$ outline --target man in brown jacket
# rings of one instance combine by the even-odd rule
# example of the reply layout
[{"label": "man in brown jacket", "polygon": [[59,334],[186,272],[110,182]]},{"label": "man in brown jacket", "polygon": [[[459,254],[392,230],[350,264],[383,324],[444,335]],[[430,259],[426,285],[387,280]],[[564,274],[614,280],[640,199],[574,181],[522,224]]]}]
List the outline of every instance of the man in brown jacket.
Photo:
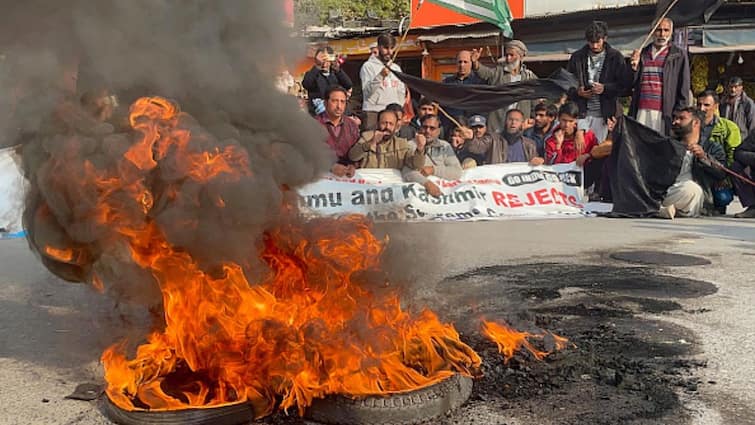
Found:
[{"label": "man in brown jacket", "polygon": [[538,156],[536,143],[532,140],[523,136],[523,131],[524,115],[520,109],[511,109],[506,114],[506,125],[501,134],[502,137],[494,139],[489,151],[487,163],[491,164],[521,162],[526,162],[533,166],[542,165],[544,162],[544,158]]},{"label": "man in brown jacket", "polygon": [[350,149],[348,155],[350,160],[360,168],[389,168],[401,170],[406,162],[406,158],[411,155],[413,151],[407,140],[396,136],[395,131],[398,119],[397,114],[390,110],[383,110],[378,115],[378,125],[376,130],[363,132],[356,144]]}]

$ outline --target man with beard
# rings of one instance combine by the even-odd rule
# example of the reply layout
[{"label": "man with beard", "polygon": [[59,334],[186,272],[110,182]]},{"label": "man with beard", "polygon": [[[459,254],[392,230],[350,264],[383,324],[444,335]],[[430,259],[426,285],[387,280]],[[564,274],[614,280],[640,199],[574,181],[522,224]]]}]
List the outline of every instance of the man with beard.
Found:
[{"label": "man with beard", "polygon": [[410,146],[415,152],[408,157],[403,172],[404,181],[421,183],[430,195],[437,197],[442,194],[439,187],[427,178],[432,175],[447,180],[456,180],[461,177],[462,169],[454,150],[449,143],[439,138],[441,125],[440,120],[436,115],[424,115],[421,120],[421,127],[414,140],[409,142]]},{"label": "man with beard", "polygon": [[671,43],[673,35],[673,22],[667,18],[663,18],[654,33],[654,42],[640,51],[634,50],[631,60],[631,67],[634,72],[634,80],[630,115],[639,122],[655,130],[664,135],[669,135],[673,111],[687,107],[690,103],[689,95],[690,85],[690,72],[688,58],[686,52]]},{"label": "man with beard", "polygon": [[352,120],[344,115],[347,101],[347,90],[340,86],[334,86],[325,91],[325,111],[316,117],[317,121],[324,127],[328,134],[327,143],[337,156],[337,161],[331,168],[331,173],[339,177],[346,176],[350,177],[354,175],[355,168],[352,164],[348,157],[349,150],[357,141],[359,137],[359,132],[358,125]]},{"label": "man with beard", "polygon": [[[504,63],[491,68],[479,63],[482,49],[473,49],[471,57],[473,70],[488,84],[494,86],[514,82],[526,81],[538,78],[536,74],[528,69],[522,62],[527,53],[527,46],[519,40],[512,40],[504,43]],[[519,109],[524,114],[525,119],[529,119],[531,115],[532,102],[528,100],[523,100],[490,113],[488,121],[488,130],[494,132],[503,131],[506,126],[506,112],[510,109]]]},{"label": "man with beard", "polygon": [[325,93],[329,87],[336,85],[343,87],[347,90],[352,87],[352,81],[348,76],[340,67],[340,63],[336,60],[333,49],[329,46],[317,48],[314,59],[315,63],[311,69],[306,72],[302,80],[302,86],[307,90],[309,101],[309,110],[312,115],[318,115],[324,107]]},{"label": "man with beard", "polygon": [[534,141],[537,148],[537,153],[539,157],[545,157],[545,142],[552,134],[557,125],[557,121],[558,109],[555,105],[542,103],[538,103],[534,109],[534,115],[533,126],[525,130],[524,136]]},{"label": "man with beard", "polygon": [[733,77],[729,79],[727,86],[727,96],[720,109],[721,116],[736,123],[740,130],[741,137],[744,141],[751,134],[755,134],[755,102],[747,96],[743,89],[743,80],[739,77]]},{"label": "man with beard", "polygon": [[658,215],[664,218],[672,219],[677,216],[684,217],[696,217],[702,214],[710,214],[713,208],[712,187],[726,177],[726,173],[713,166],[712,160],[722,163],[726,162],[726,156],[723,148],[720,144],[707,141],[700,143],[701,132],[704,119],[703,112],[691,107],[686,107],[676,111],[673,116],[672,129],[675,138],[687,146],[680,171],[674,184],[668,188]]},{"label": "man with beard", "polygon": [[376,127],[378,113],[386,108],[388,104],[396,103],[404,105],[406,97],[406,87],[388,68],[401,73],[401,67],[391,61],[396,45],[396,40],[394,36],[388,33],[382,33],[377,39],[378,54],[370,56],[368,60],[364,63],[360,71],[360,77],[362,84],[363,105],[362,109],[365,113],[363,124],[364,130],[372,130]]},{"label": "man with beard", "polygon": [[[468,50],[462,50],[457,53],[456,57],[457,65],[457,69],[455,74],[444,79],[443,83],[448,84],[471,85],[482,85],[486,82],[480,78],[475,71],[472,70],[472,52]],[[444,110],[458,121],[468,118],[471,114],[463,110],[444,106]],[[450,134],[455,124],[446,118],[442,118],[443,126],[446,134]]]},{"label": "man with beard", "polygon": [[618,97],[624,90],[632,76],[621,53],[609,45],[606,40],[608,34],[607,23],[600,21],[593,21],[584,32],[587,44],[579,50],[573,53],[567,66],[567,70],[575,75],[580,85],[578,89],[570,95],[571,99],[578,105],[580,112],[580,117],[586,121],[585,126],[591,129],[600,142],[605,139],[608,133],[608,119],[617,115]]},{"label": "man with beard", "polygon": [[543,158],[538,156],[535,142],[528,138],[523,136],[524,113],[518,109],[510,109],[506,115],[506,125],[502,134],[502,138],[494,138],[488,154],[488,164],[527,162],[533,166],[541,165],[545,162]]},{"label": "man with beard", "polygon": [[363,132],[356,144],[350,149],[348,154],[349,160],[358,165],[359,168],[389,168],[401,170],[405,163],[406,159],[412,152],[407,140],[399,137],[395,133],[398,118],[396,112],[385,110],[378,113],[378,126],[376,130]]}]

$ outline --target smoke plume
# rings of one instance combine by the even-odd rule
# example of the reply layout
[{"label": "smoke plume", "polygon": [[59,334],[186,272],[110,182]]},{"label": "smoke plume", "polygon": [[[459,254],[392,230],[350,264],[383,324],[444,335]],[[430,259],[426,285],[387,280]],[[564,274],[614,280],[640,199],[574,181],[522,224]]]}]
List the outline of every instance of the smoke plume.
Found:
[{"label": "smoke plume", "polygon": [[[22,144],[23,170],[31,185],[24,217],[31,246],[51,271],[66,280],[91,282],[117,294],[159,302],[159,295],[150,274],[134,263],[127,239],[133,229],[148,232],[147,223],[154,224],[173,247],[186,252],[209,273],[231,260],[254,274],[260,234],[277,219],[289,190],[313,180],[328,169],[334,158],[323,142],[320,126],[299,109],[295,99],[276,93],[271,82],[282,64],[305,53],[302,43],[293,39],[285,26],[282,2],[236,0],[206,1],[200,0],[56,1],[34,0],[7,4],[0,28],[1,64],[0,89],[11,95],[2,100],[0,126],[4,145]],[[101,119],[81,102],[89,96],[95,98],[102,93],[115,93],[120,101],[111,118]],[[201,156],[209,162],[224,161],[230,170],[213,177],[193,175],[185,160]],[[148,101],[138,123],[129,122],[129,104],[144,96],[161,96],[170,102]],[[133,125],[158,128],[161,136],[152,144],[145,142],[147,130],[134,132]],[[143,142],[150,157],[138,159],[134,147]],[[181,135],[190,135],[183,145],[173,143]],[[113,178],[121,182],[116,188],[107,185]],[[175,107],[172,118],[166,113]]]}]

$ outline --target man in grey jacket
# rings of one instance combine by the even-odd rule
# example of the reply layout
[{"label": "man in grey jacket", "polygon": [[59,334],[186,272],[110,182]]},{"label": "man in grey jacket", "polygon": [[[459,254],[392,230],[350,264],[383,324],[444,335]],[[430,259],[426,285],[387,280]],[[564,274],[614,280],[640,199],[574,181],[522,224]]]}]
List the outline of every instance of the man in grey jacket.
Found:
[{"label": "man in grey jacket", "polygon": [[721,117],[734,121],[740,129],[741,140],[746,140],[749,134],[755,134],[755,102],[747,96],[743,89],[743,80],[739,77],[731,77],[727,85],[727,96],[720,105],[720,113]]},{"label": "man in grey jacket", "polygon": [[406,164],[402,173],[405,181],[421,183],[429,194],[436,197],[442,194],[439,187],[427,178],[431,175],[447,180],[456,180],[460,178],[462,173],[462,168],[454,150],[449,143],[439,138],[441,122],[437,115],[424,115],[420,122],[420,129],[413,140],[409,142],[410,147],[414,149],[414,153],[407,157]]},{"label": "man in grey jacket", "polygon": [[[473,49],[472,54],[472,69],[477,72],[479,77],[490,85],[496,86],[508,83],[538,79],[537,75],[524,65],[523,60],[527,53],[527,48],[525,44],[519,40],[511,40],[504,44],[504,62],[498,64],[494,67],[490,67],[480,64],[480,58],[482,49]],[[526,119],[531,118],[532,100],[524,100],[513,104],[508,107],[491,112],[488,118],[488,131],[499,132],[505,128],[505,117],[508,109],[520,109],[524,114]]]}]

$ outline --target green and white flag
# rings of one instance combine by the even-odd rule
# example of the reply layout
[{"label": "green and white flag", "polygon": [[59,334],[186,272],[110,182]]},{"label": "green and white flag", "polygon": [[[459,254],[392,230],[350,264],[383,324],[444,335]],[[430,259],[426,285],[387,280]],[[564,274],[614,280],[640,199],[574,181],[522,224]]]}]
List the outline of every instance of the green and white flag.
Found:
[{"label": "green and white flag", "polygon": [[489,22],[499,27],[506,38],[513,38],[513,32],[510,24],[513,19],[508,4],[506,0],[427,0],[430,2],[468,16]]}]

